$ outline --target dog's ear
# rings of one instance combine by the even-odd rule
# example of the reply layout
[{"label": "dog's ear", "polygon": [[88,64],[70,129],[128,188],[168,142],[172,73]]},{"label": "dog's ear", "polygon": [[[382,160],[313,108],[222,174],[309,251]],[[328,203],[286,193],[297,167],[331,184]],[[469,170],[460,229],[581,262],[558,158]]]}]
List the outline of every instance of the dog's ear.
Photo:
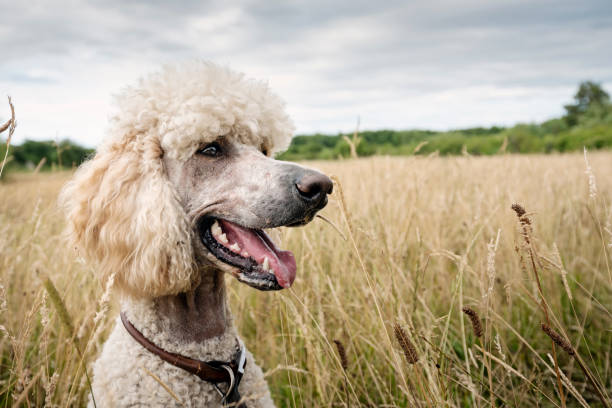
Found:
[{"label": "dog's ear", "polygon": [[60,196],[60,204],[65,209],[68,220],[68,235],[85,259],[96,263],[104,282],[113,274],[115,288],[128,295],[152,297],[178,293],[189,289],[196,279],[189,221],[174,189],[166,177],[162,159],[163,152],[158,141],[140,134],[125,137],[122,142],[101,148],[94,157],[79,168],[73,178],[64,188]]}]

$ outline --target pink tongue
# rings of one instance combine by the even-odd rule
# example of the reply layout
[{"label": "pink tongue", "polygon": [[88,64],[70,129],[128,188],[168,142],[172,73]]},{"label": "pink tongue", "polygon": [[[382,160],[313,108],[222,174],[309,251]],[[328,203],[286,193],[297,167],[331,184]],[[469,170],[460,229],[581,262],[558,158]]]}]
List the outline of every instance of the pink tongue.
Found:
[{"label": "pink tongue", "polygon": [[264,235],[263,231],[257,233],[252,230],[244,228],[230,222],[223,220],[218,220],[223,231],[227,237],[230,245],[236,243],[240,246],[241,252],[246,250],[251,258],[261,265],[267,256],[269,265],[275,276],[280,286],[284,288],[290,287],[295,280],[296,272],[296,263],[292,252],[279,250],[268,237],[264,238],[260,236],[260,233]]}]

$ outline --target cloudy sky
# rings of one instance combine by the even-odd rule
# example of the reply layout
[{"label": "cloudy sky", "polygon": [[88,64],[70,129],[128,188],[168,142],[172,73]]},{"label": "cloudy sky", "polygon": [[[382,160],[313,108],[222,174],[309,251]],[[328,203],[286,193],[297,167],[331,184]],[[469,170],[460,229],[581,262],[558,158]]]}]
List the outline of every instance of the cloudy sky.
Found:
[{"label": "cloudy sky", "polygon": [[[112,94],[142,75],[167,63],[197,58],[217,61],[267,81],[286,101],[299,133],[352,131],[359,114],[362,129],[411,128],[448,129],[482,125],[509,125],[518,122],[540,121],[562,114],[562,104],[570,102],[580,80],[596,80],[612,91],[612,4],[610,0],[498,1],[481,0],[347,1],[298,0],[292,1],[133,1],[111,0],[89,1],[24,1],[0,0],[0,95],[13,95],[18,115],[17,144],[26,138],[37,139],[69,138],[89,146],[96,146],[104,135]],[[0,118],[6,117],[8,109],[0,100]]]}]

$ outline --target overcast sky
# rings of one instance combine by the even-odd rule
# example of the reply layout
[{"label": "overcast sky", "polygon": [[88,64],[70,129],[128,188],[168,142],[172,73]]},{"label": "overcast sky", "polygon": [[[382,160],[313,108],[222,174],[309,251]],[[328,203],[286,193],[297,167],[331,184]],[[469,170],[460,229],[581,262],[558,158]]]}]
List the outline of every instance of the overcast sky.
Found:
[{"label": "overcast sky", "polygon": [[[274,90],[284,98],[299,133],[353,131],[358,114],[363,129],[409,128],[448,129],[482,125],[509,125],[519,122],[541,121],[562,114],[562,104],[570,102],[579,82],[588,79],[600,82],[612,92],[612,4],[610,0],[499,1],[433,0],[387,2],[353,0],[344,2],[311,0],[283,1],[131,1],[115,0],[54,2],[0,0],[0,95],[12,94],[18,114],[17,144],[26,138],[37,139],[68,138],[95,147],[104,135],[112,93],[165,63],[198,58],[223,63],[257,78],[267,79]],[[0,118],[6,118],[9,109],[0,100]]]}]

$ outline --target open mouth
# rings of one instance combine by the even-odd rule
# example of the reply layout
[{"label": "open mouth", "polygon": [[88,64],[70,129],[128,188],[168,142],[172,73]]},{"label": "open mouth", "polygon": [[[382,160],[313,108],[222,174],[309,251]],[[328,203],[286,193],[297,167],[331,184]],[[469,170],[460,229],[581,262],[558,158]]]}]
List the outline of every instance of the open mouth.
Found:
[{"label": "open mouth", "polygon": [[278,290],[290,287],[296,277],[296,263],[292,252],[279,250],[270,238],[263,230],[246,228],[226,220],[211,218],[206,218],[199,225],[201,241],[217,259],[238,269],[237,279],[242,282],[261,290]]}]

